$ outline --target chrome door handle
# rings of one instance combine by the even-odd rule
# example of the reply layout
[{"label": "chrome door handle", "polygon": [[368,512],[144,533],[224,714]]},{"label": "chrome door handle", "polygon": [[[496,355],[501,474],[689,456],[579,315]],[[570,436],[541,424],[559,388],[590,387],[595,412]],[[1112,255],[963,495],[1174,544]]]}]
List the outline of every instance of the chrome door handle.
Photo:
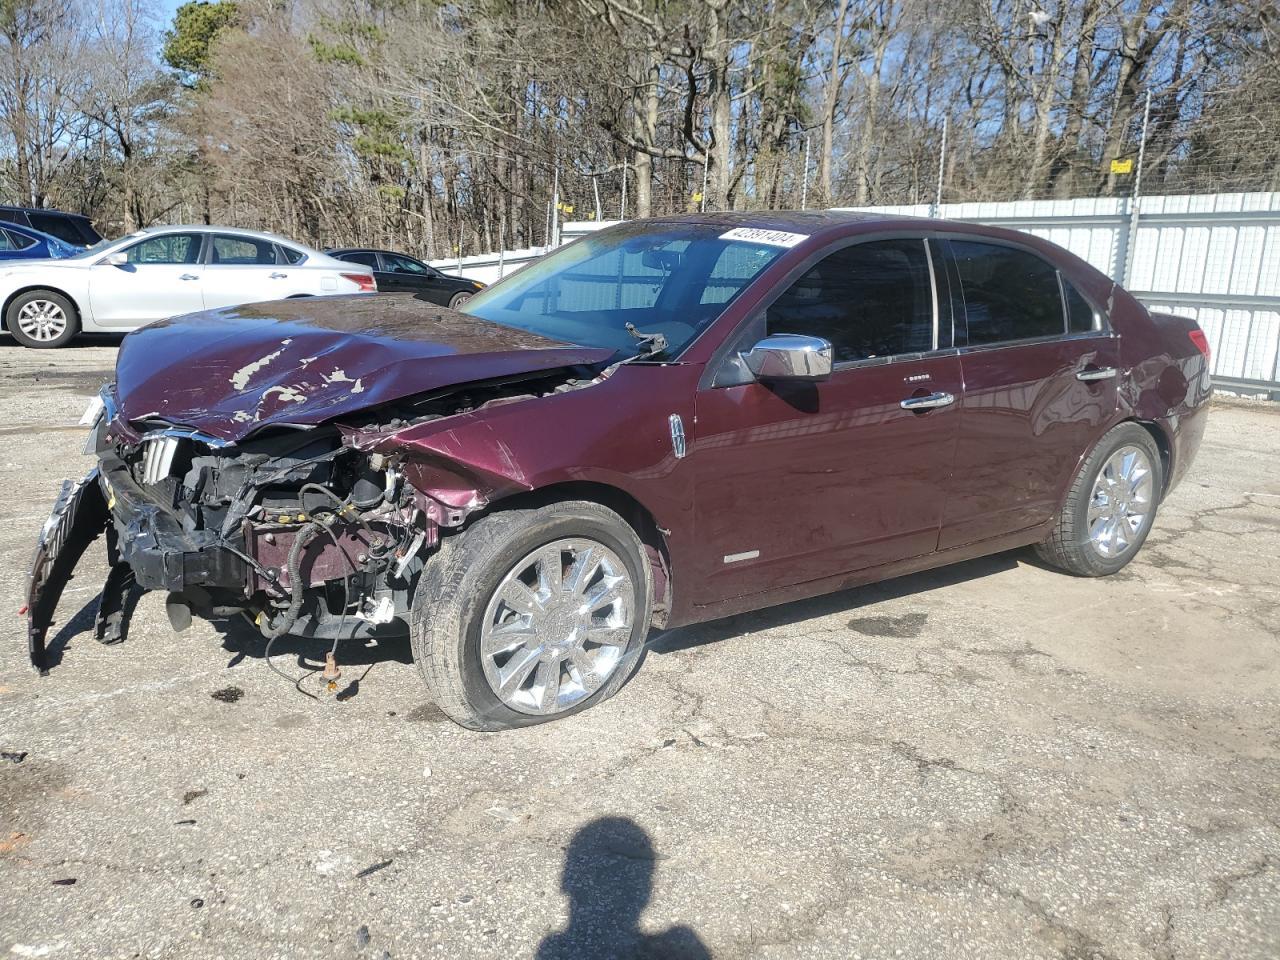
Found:
[{"label": "chrome door handle", "polygon": [[274,272],[269,275],[271,279],[278,279],[287,277],[287,273],[281,272]]},{"label": "chrome door handle", "polygon": [[1114,378],[1117,374],[1116,368],[1112,367],[1107,367],[1103,368],[1085,369],[1079,370],[1076,374],[1076,379],[1080,381],[1087,382],[1097,381]]},{"label": "chrome door handle", "polygon": [[925,410],[949,406],[955,402],[955,396],[946,392],[937,392],[924,396],[907,398],[900,402],[900,407],[907,410]]},{"label": "chrome door handle", "polygon": [[180,279],[185,280],[194,280],[198,279],[198,275],[188,274],[184,274],[180,276]]}]

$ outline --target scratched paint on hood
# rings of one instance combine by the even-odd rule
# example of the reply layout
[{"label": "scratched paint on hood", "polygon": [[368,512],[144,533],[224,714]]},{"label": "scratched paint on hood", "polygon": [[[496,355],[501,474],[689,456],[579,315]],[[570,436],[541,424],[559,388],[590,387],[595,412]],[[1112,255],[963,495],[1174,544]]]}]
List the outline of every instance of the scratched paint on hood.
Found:
[{"label": "scratched paint on hood", "polygon": [[311,425],[397,399],[466,383],[606,361],[613,351],[564,343],[462,314],[406,295],[382,295],[305,299],[253,305],[188,315],[152,324],[128,335],[122,343],[116,369],[118,408],[127,421],[149,417],[197,429],[226,442],[235,442],[270,424]]}]

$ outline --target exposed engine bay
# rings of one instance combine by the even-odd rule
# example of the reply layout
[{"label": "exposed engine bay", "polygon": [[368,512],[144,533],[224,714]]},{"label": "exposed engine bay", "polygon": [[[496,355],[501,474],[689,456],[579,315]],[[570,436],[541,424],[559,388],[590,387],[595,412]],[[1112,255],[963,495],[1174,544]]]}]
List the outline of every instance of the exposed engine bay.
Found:
[{"label": "exposed engine bay", "polygon": [[[196,616],[215,619],[244,616],[270,642],[283,636],[368,640],[405,633],[416,580],[445,528],[458,527],[488,502],[481,484],[469,485],[447,462],[426,470],[419,455],[396,447],[397,432],[446,417],[585,386],[601,375],[594,367],[576,367],[454,388],[381,406],[313,427],[269,427],[233,444],[190,428],[147,419],[127,421],[117,413],[110,384],[84,417],[99,467],[79,484],[68,481],[41,536],[28,590],[29,639],[32,664],[46,672],[45,636],[66,580],[90,543],[105,531],[110,570],[99,605],[94,635],[101,643],[120,643],[127,637],[131,605],[138,591],[164,591],[170,622],[180,631]],[[444,475],[455,481],[447,491],[432,490],[424,478]]]}]

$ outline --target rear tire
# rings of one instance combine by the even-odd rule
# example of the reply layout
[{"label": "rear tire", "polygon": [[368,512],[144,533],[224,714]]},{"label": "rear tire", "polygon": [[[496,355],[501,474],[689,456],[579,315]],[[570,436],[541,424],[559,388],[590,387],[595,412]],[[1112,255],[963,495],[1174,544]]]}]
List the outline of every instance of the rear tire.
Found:
[{"label": "rear tire", "polygon": [[538,508],[503,511],[486,516],[461,532],[445,538],[422,572],[414,597],[411,618],[411,643],[416,663],[438,707],[457,723],[472,730],[491,731],[521,727],[569,716],[602,702],[620,689],[637,666],[649,628],[653,591],[652,574],[642,543],[631,526],[611,510],[589,501],[566,501]]},{"label": "rear tire", "polygon": [[1039,557],[1050,565],[1078,576],[1095,577],[1110,575],[1125,567],[1141,549],[1154,521],[1163,487],[1163,466],[1158,447],[1147,429],[1130,422],[1118,425],[1103,436],[1082,463],[1063,504],[1050,536],[1035,548]]},{"label": "rear tire", "polygon": [[37,349],[48,349],[61,347],[74,339],[80,328],[78,313],[73,303],[66,296],[51,290],[38,289],[26,291],[14,298],[6,311],[5,319],[6,327],[16,340],[24,346]]}]

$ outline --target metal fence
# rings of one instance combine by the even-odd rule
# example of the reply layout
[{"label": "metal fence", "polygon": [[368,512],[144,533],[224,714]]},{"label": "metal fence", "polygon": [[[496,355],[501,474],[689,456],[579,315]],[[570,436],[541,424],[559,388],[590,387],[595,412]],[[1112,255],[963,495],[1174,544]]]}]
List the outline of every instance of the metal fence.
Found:
[{"label": "metal fence", "polygon": [[[1280,193],[1238,193],[1196,196],[1169,196],[915,205],[851,208],[885,213],[972,221],[1022,230],[1063,246],[1121,283],[1151,308],[1195,318],[1212,344],[1214,382],[1222,389],[1280,399]],[[439,269],[491,283],[543,254],[545,247],[436,262]],[[564,225],[559,237],[566,242],[611,222],[572,222]]]}]

